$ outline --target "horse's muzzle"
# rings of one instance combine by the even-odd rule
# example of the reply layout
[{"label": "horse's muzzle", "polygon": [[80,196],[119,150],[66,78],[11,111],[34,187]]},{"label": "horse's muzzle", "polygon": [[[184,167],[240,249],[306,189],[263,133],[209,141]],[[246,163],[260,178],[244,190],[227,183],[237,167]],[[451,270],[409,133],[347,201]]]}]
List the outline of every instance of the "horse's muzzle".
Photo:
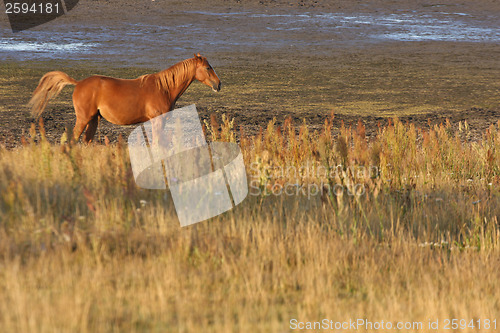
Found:
[{"label": "horse's muzzle", "polygon": [[214,92],[219,92],[221,89],[221,81],[217,82],[219,83],[213,83],[212,88]]}]

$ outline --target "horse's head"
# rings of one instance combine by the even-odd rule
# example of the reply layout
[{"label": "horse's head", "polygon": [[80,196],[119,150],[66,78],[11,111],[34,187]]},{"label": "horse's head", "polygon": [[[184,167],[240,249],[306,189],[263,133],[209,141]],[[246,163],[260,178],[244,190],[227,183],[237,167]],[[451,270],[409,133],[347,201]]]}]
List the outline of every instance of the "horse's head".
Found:
[{"label": "horse's head", "polygon": [[208,62],[206,57],[201,56],[199,53],[194,55],[196,62],[196,71],[195,78],[199,81],[212,88],[212,90],[216,92],[220,91],[221,87],[221,82],[219,78],[212,67]]}]

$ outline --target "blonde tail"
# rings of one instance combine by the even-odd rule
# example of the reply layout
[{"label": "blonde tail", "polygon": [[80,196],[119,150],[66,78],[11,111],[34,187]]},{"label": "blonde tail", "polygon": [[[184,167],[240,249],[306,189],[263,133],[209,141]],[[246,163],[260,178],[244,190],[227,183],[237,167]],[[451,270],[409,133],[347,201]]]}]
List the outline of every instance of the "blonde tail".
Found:
[{"label": "blonde tail", "polygon": [[34,117],[38,118],[46,107],[49,100],[57,96],[64,87],[69,84],[75,85],[79,82],[70,77],[66,74],[59,71],[47,72],[41,79],[38,86],[35,90],[32,97],[28,103],[28,107],[31,107],[31,112]]}]

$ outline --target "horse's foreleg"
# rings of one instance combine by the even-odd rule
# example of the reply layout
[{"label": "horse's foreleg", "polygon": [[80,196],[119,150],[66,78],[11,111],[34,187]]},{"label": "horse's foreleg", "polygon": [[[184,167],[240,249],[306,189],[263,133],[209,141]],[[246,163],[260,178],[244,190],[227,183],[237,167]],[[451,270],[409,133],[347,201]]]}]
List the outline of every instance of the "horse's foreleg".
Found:
[{"label": "horse's foreleg", "polygon": [[152,119],[151,118],[152,130],[152,144],[155,145],[160,145],[162,144],[163,134],[164,120],[162,116],[159,116]]},{"label": "horse's foreleg", "polygon": [[92,118],[88,124],[85,134],[84,139],[85,143],[87,143],[91,142],[95,134],[98,127],[98,126],[101,116],[98,114]]}]

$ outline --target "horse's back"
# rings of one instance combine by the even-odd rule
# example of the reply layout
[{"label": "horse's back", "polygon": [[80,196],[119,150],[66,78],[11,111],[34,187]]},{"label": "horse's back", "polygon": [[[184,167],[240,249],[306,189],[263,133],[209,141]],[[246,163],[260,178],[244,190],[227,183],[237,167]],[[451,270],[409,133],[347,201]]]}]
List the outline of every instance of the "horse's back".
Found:
[{"label": "horse's back", "polygon": [[138,93],[138,88],[140,91],[140,82],[136,79],[132,80],[122,79],[99,75],[94,75],[81,81],[75,86],[74,97],[83,96],[89,99],[89,94],[100,99],[104,97],[122,98],[129,97]]},{"label": "horse's back", "polygon": [[137,89],[140,85],[140,79],[123,79],[100,75],[94,75],[82,80],[78,83],[77,87],[86,88],[92,88],[96,87],[102,89],[118,89],[122,88],[131,87]]}]

